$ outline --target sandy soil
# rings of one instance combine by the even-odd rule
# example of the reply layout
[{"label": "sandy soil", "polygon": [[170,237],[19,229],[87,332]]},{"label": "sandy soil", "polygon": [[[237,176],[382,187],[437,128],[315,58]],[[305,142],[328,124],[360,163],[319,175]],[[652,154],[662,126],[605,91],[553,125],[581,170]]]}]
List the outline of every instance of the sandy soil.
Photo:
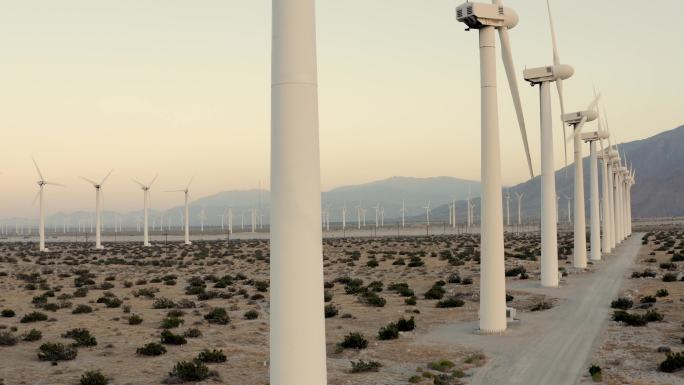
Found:
[{"label": "sandy soil", "polygon": [[[111,378],[111,384],[157,384],[166,379],[176,361],[193,359],[203,349],[221,349],[229,357],[225,363],[208,365],[220,375],[218,382],[227,384],[262,385],[268,383],[268,290],[259,292],[257,282],[268,280],[268,242],[261,240],[198,242],[189,247],[168,243],[145,249],[135,244],[109,244],[104,252],[90,250],[86,244],[56,242],[47,256],[37,253],[32,245],[9,243],[0,244],[0,309],[13,309],[17,316],[0,319],[0,330],[20,337],[32,328],[42,331],[42,340],[33,342],[19,341],[15,346],[0,346],[0,384],[76,384],[83,371],[98,369]],[[448,375],[447,383],[466,383],[485,361],[477,349],[444,342],[426,342],[419,337],[440,324],[470,322],[477,320],[478,290],[477,236],[471,235],[433,237],[328,239],[324,241],[325,279],[335,286],[328,289],[339,313],[326,321],[328,348],[329,384],[406,384],[412,376],[417,383],[431,384],[436,375]],[[176,302],[184,299],[193,301],[197,307],[184,310],[183,325],[170,331],[179,334],[190,328],[200,329],[202,338],[189,338],[185,346],[166,346],[167,353],[157,357],[136,356],[136,349],[149,342],[159,342],[160,324],[169,310],[152,308],[154,299],[136,295],[143,288],[153,289],[155,298],[168,298]],[[79,347],[77,359],[54,365],[37,359],[38,347],[45,342],[71,343],[61,334],[76,327],[88,329],[97,340],[97,347]],[[531,281],[538,276],[538,262],[522,258],[539,250],[537,234],[508,235],[507,267],[526,266]],[[344,277],[361,278],[365,286],[374,281],[383,282],[383,290],[377,294],[386,300],[385,307],[373,307],[361,302],[359,296],[346,294],[345,285],[337,280]],[[390,322],[415,317],[416,329],[390,341],[378,341],[378,330]],[[441,280],[447,297],[456,296],[466,302],[462,308],[436,308],[437,300],[424,299],[424,292]],[[361,332],[369,342],[367,350],[341,350],[336,346],[349,332]],[[539,303],[543,295],[514,290],[512,305],[524,311]],[[404,297],[387,289],[389,283],[407,283],[418,299],[415,306],[406,305]],[[378,361],[383,365],[378,372],[350,373],[350,362],[360,359]],[[231,320],[228,325],[209,324],[203,317],[215,306],[227,309]],[[92,274],[93,281],[84,285],[90,289],[85,297],[71,297],[76,290],[75,279],[79,270]],[[185,292],[191,277],[199,277],[206,287],[203,291],[217,296],[209,299]],[[121,307],[109,308],[96,301],[108,292],[123,301]],[[21,317],[33,311],[41,311],[51,319],[33,323],[20,323]],[[48,293],[47,301],[64,307],[52,312],[31,301]],[[455,365],[441,372],[427,368],[429,362],[448,359]],[[472,284],[448,283],[451,274],[473,279]],[[93,307],[92,314],[71,314],[79,303]],[[224,288],[214,288],[215,280],[229,274],[232,282]],[[132,313],[144,318],[141,325],[129,325],[127,320]],[[252,308],[260,314],[256,320],[246,320],[244,314]],[[368,266],[368,261],[377,261],[378,267]],[[420,266],[410,267],[412,259]]]}]

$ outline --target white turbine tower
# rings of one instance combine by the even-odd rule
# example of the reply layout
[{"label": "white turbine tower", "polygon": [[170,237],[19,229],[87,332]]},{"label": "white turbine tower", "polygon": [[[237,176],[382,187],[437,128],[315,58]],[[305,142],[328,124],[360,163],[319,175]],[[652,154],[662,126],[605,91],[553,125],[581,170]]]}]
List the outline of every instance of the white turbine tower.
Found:
[{"label": "white turbine tower", "polygon": [[62,186],[64,185],[52,182],[46,181],[41,172],[35,159],[32,159],[39,177],[41,179],[37,182],[39,189],[36,199],[39,199],[39,250],[42,252],[46,252],[50,251],[45,247],[45,227],[44,204],[44,189],[46,185]]},{"label": "white turbine tower", "polygon": [[144,195],[143,232],[143,246],[148,247],[150,246],[149,238],[148,219],[149,202],[150,198],[149,195],[149,191],[152,185],[157,178],[156,176],[146,185],[134,179],[132,180],[140,186],[143,191]]},{"label": "white turbine tower", "polygon": [[406,227],[405,226],[405,217],[406,211],[405,202],[406,201],[402,200],[402,207],[400,211],[401,212],[402,228]]},{"label": "white turbine tower", "polygon": [[[587,268],[586,237],[586,229],[584,189],[584,176],[582,158],[582,130],[585,124],[598,119],[598,112],[595,110],[598,104],[599,96],[597,95],[592,103],[588,106],[587,110],[563,115],[563,121],[567,124],[573,127],[573,133],[569,139],[573,141],[574,159],[574,252],[573,264],[575,268],[582,269]],[[570,213],[570,206],[567,211]]]},{"label": "white turbine tower", "polygon": [[299,385],[310,384],[323,385],[327,384],[325,321],[323,310],[324,301],[321,215],[320,162],[318,118],[315,0],[272,0],[272,16],[271,161],[272,210],[270,240],[271,244],[270,359],[270,385]]},{"label": "white turbine tower", "polygon": [[506,330],[505,276],[502,203],[501,167],[496,74],[495,31],[498,30],[501,42],[502,56],[512,95],[527,157],[530,174],[533,174],[524,121],[509,38],[508,29],[517,25],[518,15],[510,8],[504,7],[500,0],[494,0],[493,4],[475,3],[468,2],[459,6],[456,11],[458,20],[465,23],[470,28],[479,30],[480,63],[481,73],[481,179],[482,183],[481,202],[481,219],[482,223],[481,246],[480,330],[485,333],[500,333]]},{"label": "white turbine tower", "polygon": [[601,240],[599,192],[598,165],[598,157],[596,145],[596,141],[601,141],[609,136],[604,132],[599,129],[599,131],[591,132],[582,134],[582,140],[590,144],[590,214],[590,258],[593,262],[601,260],[602,248],[606,246],[606,243],[601,244]]},{"label": "white turbine tower", "polygon": [[426,223],[429,228],[430,225],[430,207],[431,203],[432,202],[428,201],[427,206],[423,207],[426,211]]},{"label": "white turbine tower", "polygon": [[346,228],[346,224],[347,208],[346,203],[345,201],[341,210],[342,220],[342,229],[345,230]]},{"label": "white turbine tower", "polygon": [[506,216],[507,226],[510,226],[510,190],[507,190],[507,192],[505,196],[506,202],[506,212],[507,212]]},{"label": "white turbine tower", "polygon": [[541,170],[541,190],[542,194],[541,211],[542,220],[541,227],[541,284],[545,287],[557,287],[559,283],[557,239],[557,217],[554,212],[554,196],[556,198],[553,132],[550,87],[552,82],[556,82],[561,110],[561,119],[564,114],[563,87],[563,80],[567,79],[573,75],[574,71],[571,66],[560,63],[557,46],[555,32],[551,14],[550,6],[547,0],[547,6],[551,32],[553,49],[553,65],[524,70],[524,78],[533,85],[540,85]]},{"label": "white turbine tower", "polygon": [[375,228],[377,229],[379,226],[379,216],[380,208],[380,204],[378,201],[377,205],[372,207],[375,211]]},{"label": "white turbine tower", "polygon": [[101,244],[101,225],[102,221],[101,217],[102,193],[102,187],[104,183],[108,178],[112,172],[111,170],[102,180],[102,181],[98,183],[90,179],[81,176],[81,178],[91,184],[92,184],[95,189],[96,193],[95,206],[95,248],[100,250],[105,248]]},{"label": "white turbine tower", "polygon": [[522,208],[521,210],[522,205],[522,201],[524,194],[525,193],[517,193],[518,192],[515,193],[518,201],[518,225],[522,225]]}]

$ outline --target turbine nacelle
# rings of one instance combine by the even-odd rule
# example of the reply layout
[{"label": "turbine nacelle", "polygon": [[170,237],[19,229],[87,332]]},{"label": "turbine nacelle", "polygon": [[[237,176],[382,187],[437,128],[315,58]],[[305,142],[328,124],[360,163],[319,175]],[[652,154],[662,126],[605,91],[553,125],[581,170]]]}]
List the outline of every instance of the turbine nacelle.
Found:
[{"label": "turbine nacelle", "polygon": [[566,123],[570,125],[578,125],[583,119],[586,122],[594,121],[594,120],[598,119],[598,111],[591,109],[593,110],[588,110],[576,112],[565,114],[562,116],[562,120]]},{"label": "turbine nacelle", "polygon": [[595,132],[591,132],[583,133],[581,136],[581,140],[587,142],[600,141],[598,140],[608,139],[609,135],[606,131],[593,131]]},{"label": "turbine nacelle", "polygon": [[456,17],[458,21],[466,24],[469,29],[480,29],[487,26],[511,28],[515,27],[518,23],[519,19],[517,14],[513,9],[495,4],[481,3],[472,3],[468,2],[461,5],[456,8]]},{"label": "turbine nacelle", "polygon": [[572,66],[565,64],[556,65],[526,69],[523,71],[524,79],[534,85],[546,82],[552,82],[558,80],[565,80],[571,77],[574,73],[574,69]]}]

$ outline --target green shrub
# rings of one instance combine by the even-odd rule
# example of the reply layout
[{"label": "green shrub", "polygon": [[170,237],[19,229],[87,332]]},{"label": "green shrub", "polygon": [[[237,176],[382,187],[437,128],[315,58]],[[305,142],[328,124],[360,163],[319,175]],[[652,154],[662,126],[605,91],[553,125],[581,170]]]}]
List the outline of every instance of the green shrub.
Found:
[{"label": "green shrub", "polygon": [[623,322],[630,326],[643,326],[647,324],[647,322],[644,318],[639,315],[635,314],[631,314],[625,311],[621,310],[615,310],[613,316],[613,320],[617,322]]},{"label": "green shrub", "polygon": [[187,341],[183,336],[174,334],[168,330],[163,330],[161,334],[161,343],[165,344],[174,345],[183,345],[187,343]]},{"label": "green shrub", "polygon": [[633,300],[623,297],[618,298],[618,299],[611,302],[611,308],[618,309],[626,310],[632,308],[633,304]]},{"label": "green shrub", "polygon": [[258,292],[265,292],[268,290],[269,286],[269,282],[265,281],[256,281],[254,285]]},{"label": "green shrub", "polygon": [[87,371],[81,376],[79,384],[82,385],[105,385],[109,383],[109,379],[99,371]]},{"label": "green shrub", "polygon": [[553,307],[552,303],[542,300],[534,306],[529,310],[533,312],[547,310],[552,308]]},{"label": "green shrub", "polygon": [[679,352],[677,353],[667,353],[666,359],[661,363],[659,367],[661,371],[670,373],[678,371],[684,368],[684,353]]},{"label": "green shrub", "polygon": [[191,328],[191,329],[186,330],[183,334],[184,337],[191,338],[198,338],[202,336],[202,334],[200,330],[195,328]]},{"label": "green shrub", "polygon": [[83,346],[96,346],[97,344],[96,338],[92,336],[88,330],[84,328],[75,328],[68,331],[61,336],[64,338],[69,338],[74,339],[75,343],[72,345],[76,347]]},{"label": "green shrub", "polygon": [[378,333],[378,339],[381,340],[391,340],[399,338],[399,330],[396,323],[391,323],[381,328]]},{"label": "green shrub", "polygon": [[465,302],[461,299],[457,297],[454,296],[440,301],[436,304],[436,307],[441,308],[451,308],[460,307],[464,306]]},{"label": "green shrub", "polygon": [[91,313],[92,311],[92,307],[88,305],[83,304],[79,304],[72,310],[72,314],[80,314]]},{"label": "green shrub", "polygon": [[677,281],[677,274],[673,273],[666,273],[665,275],[664,273],[662,280],[665,282],[673,282]]},{"label": "green shrub", "polygon": [[169,329],[179,327],[182,323],[183,325],[184,321],[182,318],[172,317],[167,317],[163,319],[161,323],[160,328],[165,329]]},{"label": "green shrub", "polygon": [[129,326],[130,325],[138,325],[142,323],[144,319],[137,314],[132,314],[128,319]]},{"label": "green shrub", "polygon": [[415,329],[415,322],[414,317],[412,317],[408,320],[407,320],[402,317],[402,318],[397,321],[397,326],[398,330],[402,332],[406,332],[411,331]]},{"label": "green shrub", "polygon": [[244,318],[248,320],[253,320],[258,318],[259,316],[259,312],[254,309],[251,309],[244,313]]},{"label": "green shrub", "polygon": [[208,367],[204,363],[195,361],[179,361],[173,368],[169,375],[173,377],[177,378],[183,381],[201,381],[206,379],[210,376],[210,372]]},{"label": "green shrub", "polygon": [[359,300],[363,303],[370,306],[375,307],[384,307],[386,303],[385,299],[379,296],[373,291],[366,291],[359,296]]},{"label": "green shrub", "polygon": [[343,341],[338,345],[344,349],[355,349],[359,350],[367,348],[368,344],[368,340],[360,333],[356,332],[353,332],[344,337]]},{"label": "green shrub", "polygon": [[38,358],[43,361],[51,361],[51,362],[72,360],[76,358],[77,354],[77,350],[75,348],[66,346],[61,343],[44,343],[39,347]]},{"label": "green shrub", "polygon": [[377,260],[375,259],[370,259],[366,264],[367,267],[374,268],[379,266],[379,264]]},{"label": "green shrub", "polygon": [[657,300],[655,296],[649,295],[648,296],[644,296],[640,301],[642,304],[649,303],[656,303]]},{"label": "green shrub", "polygon": [[39,312],[33,312],[25,315],[21,318],[20,322],[23,323],[28,323],[42,321],[46,321],[48,318],[46,314]]},{"label": "green shrub", "polygon": [[204,317],[209,323],[214,324],[225,325],[229,323],[230,319],[225,308],[214,308],[208,313]]},{"label": "green shrub", "polygon": [[515,267],[508,270],[506,270],[505,275],[507,277],[516,277],[518,276],[526,273],[526,269],[522,266],[517,266],[519,267]]},{"label": "green shrub", "polygon": [[166,309],[175,308],[176,304],[171,300],[167,298],[156,298],[153,303],[153,308],[156,309]]},{"label": "green shrub", "polygon": [[31,329],[29,332],[25,333],[22,339],[25,341],[30,342],[37,341],[41,339],[42,337],[42,332],[36,329]]},{"label": "green shrub", "polygon": [[656,293],[656,297],[667,297],[669,295],[669,291],[667,289],[661,288],[663,289],[659,289]]},{"label": "green shrub", "polygon": [[205,349],[204,351],[200,352],[197,358],[198,361],[206,363],[221,363],[226,361],[227,359],[226,355],[224,354],[222,350],[211,350]]},{"label": "green shrub", "polygon": [[438,371],[442,372],[445,372],[453,368],[455,365],[452,361],[446,360],[441,360],[437,361],[429,362],[428,367],[432,370]]},{"label": "green shrub", "polygon": [[417,298],[414,296],[407,298],[404,300],[405,304],[411,306],[415,306],[417,303]]},{"label": "green shrub", "polygon": [[368,361],[360,360],[356,362],[351,361],[351,367],[352,365],[351,373],[377,372],[383,366],[379,362],[375,361]]},{"label": "green shrub", "polygon": [[158,356],[166,353],[166,348],[162,345],[158,343],[152,342],[141,347],[136,350],[136,354],[140,355],[149,356]]},{"label": "green shrub", "polygon": [[10,309],[3,309],[1,313],[0,313],[2,317],[9,318],[13,317],[16,315],[14,311]]},{"label": "green shrub", "polygon": [[1,331],[0,334],[0,346],[13,346],[17,344],[18,340],[18,339],[13,333],[6,331]]},{"label": "green shrub", "polygon": [[433,285],[424,295],[425,299],[430,300],[438,300],[442,299],[446,291],[445,290],[442,286],[437,285]]},{"label": "green shrub", "polygon": [[645,321],[648,322],[659,322],[663,320],[664,316],[656,311],[657,310],[649,310],[642,316]]},{"label": "green shrub", "polygon": [[325,318],[330,318],[335,317],[338,313],[339,312],[337,307],[333,304],[329,304],[324,306],[324,312]]}]

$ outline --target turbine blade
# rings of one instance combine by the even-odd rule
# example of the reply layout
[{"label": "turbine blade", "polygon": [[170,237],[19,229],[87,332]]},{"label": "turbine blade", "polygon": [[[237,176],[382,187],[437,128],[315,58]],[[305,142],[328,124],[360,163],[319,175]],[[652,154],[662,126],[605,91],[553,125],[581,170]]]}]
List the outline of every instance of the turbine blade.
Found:
[{"label": "turbine blade", "polygon": [[580,122],[575,129],[575,131],[571,137],[573,139],[579,136],[580,135],[583,128],[583,127],[587,121],[587,117],[586,116],[582,118]]},{"label": "turbine blade", "polygon": [[551,12],[549,0],[547,0],[547,8],[549,20],[551,35],[552,39],[553,55],[553,60],[554,66],[558,66],[560,63],[557,44],[555,29]]},{"label": "turbine blade", "polygon": [[141,188],[145,188],[147,186],[145,186],[140,182],[134,179],[131,179],[134,183],[138,184]]},{"label": "turbine blade", "polygon": [[[563,82],[561,79],[557,79],[555,83],[557,88],[561,110],[561,122],[563,129],[563,137],[567,137],[566,122],[562,119],[565,114],[564,102],[563,91]],[[566,168],[568,165],[568,161],[567,140],[564,145],[564,150],[565,164]]]},{"label": "turbine blade", "polygon": [[44,185],[51,185],[61,187],[67,187],[64,185],[59,183],[49,182],[44,182]]},{"label": "turbine blade", "polygon": [[195,176],[192,176],[192,177],[188,183],[186,189],[189,190],[190,186],[194,180]]},{"label": "turbine blade", "polygon": [[92,180],[81,176],[80,178],[89,183],[95,186],[96,185],[98,184],[96,182]]},{"label": "turbine blade", "polygon": [[507,28],[499,28],[499,35],[501,43],[502,57],[508,80],[509,86],[513,100],[520,129],[524,147],[526,154],[528,166],[531,178],[534,178],[534,175],[525,124],[516,76],[515,68],[512,56],[510,41]]},{"label": "turbine blade", "polygon": [[45,179],[44,178],[35,159],[35,158],[32,157],[32,159],[38,174],[41,180],[41,181]]},{"label": "turbine blade", "polygon": [[100,184],[101,185],[103,185],[106,180],[108,179],[111,174],[112,174],[113,170],[110,170],[110,171],[102,180]]},{"label": "turbine blade", "polygon": [[150,182],[147,187],[150,188],[151,186],[156,180],[158,176],[158,173]]},{"label": "turbine blade", "polygon": [[35,205],[37,200],[38,200],[40,193],[40,189],[36,194],[32,202],[32,205]]}]

